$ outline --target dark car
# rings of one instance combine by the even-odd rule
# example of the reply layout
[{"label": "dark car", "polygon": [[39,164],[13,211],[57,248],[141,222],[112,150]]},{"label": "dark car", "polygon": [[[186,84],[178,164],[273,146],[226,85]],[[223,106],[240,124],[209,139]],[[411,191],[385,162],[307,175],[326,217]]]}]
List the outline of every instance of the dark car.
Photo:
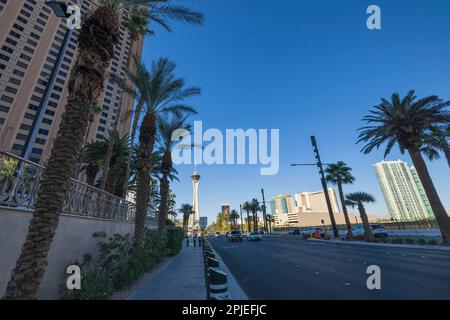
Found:
[{"label": "dark car", "polygon": [[242,242],[242,236],[240,231],[234,230],[236,231],[231,231],[228,236],[228,241],[232,242],[236,241],[238,242]]}]

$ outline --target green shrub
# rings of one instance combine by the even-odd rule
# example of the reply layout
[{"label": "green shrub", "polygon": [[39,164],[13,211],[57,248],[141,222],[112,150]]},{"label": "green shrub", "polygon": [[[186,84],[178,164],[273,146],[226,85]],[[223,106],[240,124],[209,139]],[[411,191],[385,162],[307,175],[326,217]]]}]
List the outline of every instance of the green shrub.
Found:
[{"label": "green shrub", "polygon": [[432,239],[428,241],[428,244],[431,245],[437,245],[438,243],[438,241],[434,239]]},{"label": "green shrub", "polygon": [[407,238],[406,241],[407,244],[414,244],[416,242],[415,239],[411,238]]},{"label": "green shrub", "polygon": [[393,238],[391,242],[391,243],[396,244],[402,244],[404,243],[404,239],[402,238]]},{"label": "green shrub", "polygon": [[139,242],[133,240],[129,234],[123,236],[117,234],[108,237],[106,233],[102,232],[96,233],[92,236],[98,240],[99,256],[94,266],[90,255],[85,255],[84,263],[80,266],[82,270],[81,290],[67,290],[65,283],[62,289],[62,299],[86,300],[91,299],[110,299],[115,291],[123,288],[138,280],[144,273],[150,271],[168,255],[174,255],[178,253],[181,248],[183,237],[183,229],[169,227],[168,230],[154,230],[146,229],[142,238]]},{"label": "green shrub", "polygon": [[174,256],[178,254],[182,247],[182,243],[184,238],[184,230],[181,228],[176,228],[172,227],[167,229],[168,242],[167,245],[168,252],[168,256]]},{"label": "green shrub", "polygon": [[81,266],[78,262],[74,262],[73,265],[79,265],[81,270],[81,290],[69,290],[65,282],[61,287],[61,298],[64,300],[108,300],[112,298],[114,291],[112,279],[106,274],[99,269],[94,267],[91,263],[92,259],[90,255],[85,255]]},{"label": "green shrub", "polygon": [[387,237],[382,237],[381,240],[383,243],[390,243],[391,241],[391,239]]},{"label": "green shrub", "polygon": [[421,237],[418,241],[418,244],[421,245],[425,245],[426,244],[426,240],[422,238]]}]

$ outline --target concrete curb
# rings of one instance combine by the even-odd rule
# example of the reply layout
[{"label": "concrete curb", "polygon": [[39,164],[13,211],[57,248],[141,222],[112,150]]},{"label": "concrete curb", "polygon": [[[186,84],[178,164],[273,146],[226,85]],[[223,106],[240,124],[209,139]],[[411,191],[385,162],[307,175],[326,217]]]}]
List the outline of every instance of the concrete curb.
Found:
[{"label": "concrete curb", "polygon": [[399,244],[377,243],[370,243],[358,241],[353,241],[331,240],[324,240],[316,239],[313,241],[322,242],[346,244],[355,245],[377,246],[392,247],[396,248],[411,249],[424,249],[429,250],[446,251],[450,251],[450,247],[441,246],[439,245],[435,246],[425,245],[417,245]]},{"label": "concrete curb", "polygon": [[209,244],[212,250],[213,250],[217,260],[219,260],[219,268],[227,274],[228,286],[230,300],[249,300],[249,299],[240,286],[229,269],[228,268],[223,260],[213,247],[209,241],[209,240],[205,239]]}]

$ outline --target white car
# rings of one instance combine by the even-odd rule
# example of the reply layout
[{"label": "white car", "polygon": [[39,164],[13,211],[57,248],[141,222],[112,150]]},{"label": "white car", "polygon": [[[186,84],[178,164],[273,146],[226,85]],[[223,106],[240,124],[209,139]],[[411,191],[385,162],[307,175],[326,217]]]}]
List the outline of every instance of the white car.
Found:
[{"label": "white car", "polygon": [[247,234],[247,240],[250,241],[261,241],[262,239],[262,237],[260,233],[258,232],[251,232]]},{"label": "white car", "polygon": [[[389,236],[389,235],[386,231],[382,225],[376,224],[371,224],[369,225],[373,235],[376,238],[384,238]],[[353,236],[359,236],[364,235],[364,229],[363,225],[356,225],[352,230]]]}]

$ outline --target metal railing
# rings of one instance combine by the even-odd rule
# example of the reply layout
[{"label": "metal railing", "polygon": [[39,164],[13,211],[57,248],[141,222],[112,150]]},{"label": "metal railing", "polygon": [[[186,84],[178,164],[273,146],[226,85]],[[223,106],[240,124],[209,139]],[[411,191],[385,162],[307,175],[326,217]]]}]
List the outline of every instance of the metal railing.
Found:
[{"label": "metal railing", "polygon": [[[33,210],[36,203],[38,189],[45,168],[42,166],[29,161],[7,152],[0,150],[0,206],[3,206]],[[69,188],[63,208],[62,213],[73,215],[108,219],[122,221],[134,221],[135,215],[135,205],[131,202],[77,180],[71,179]]]}]

